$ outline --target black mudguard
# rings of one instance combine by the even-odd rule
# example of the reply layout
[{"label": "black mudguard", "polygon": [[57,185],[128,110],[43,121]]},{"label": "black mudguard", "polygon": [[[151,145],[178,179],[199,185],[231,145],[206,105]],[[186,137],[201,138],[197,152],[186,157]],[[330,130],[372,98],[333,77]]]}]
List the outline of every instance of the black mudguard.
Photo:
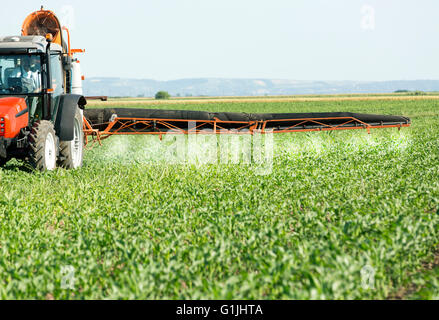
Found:
[{"label": "black mudguard", "polygon": [[75,113],[77,107],[83,109],[87,103],[85,97],[81,95],[69,94],[65,94],[61,96],[57,113],[55,123],[55,130],[57,135],[61,141],[69,141],[73,140],[74,133],[73,130]]}]

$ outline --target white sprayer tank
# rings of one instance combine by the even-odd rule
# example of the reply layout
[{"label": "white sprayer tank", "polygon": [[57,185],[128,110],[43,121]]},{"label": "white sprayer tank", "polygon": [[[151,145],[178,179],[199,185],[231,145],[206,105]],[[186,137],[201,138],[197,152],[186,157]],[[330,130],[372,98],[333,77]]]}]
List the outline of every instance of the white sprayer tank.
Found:
[{"label": "white sprayer tank", "polygon": [[82,80],[82,75],[81,70],[80,63],[78,60],[74,60],[72,64],[72,91],[71,89],[72,94],[76,94],[83,95]]},{"label": "white sprayer tank", "polygon": [[[83,95],[82,80],[82,76],[80,64],[79,60],[75,59],[72,64],[72,77],[71,75],[72,82],[71,93],[74,94]],[[81,114],[83,117],[83,111],[84,110],[80,109]]]}]

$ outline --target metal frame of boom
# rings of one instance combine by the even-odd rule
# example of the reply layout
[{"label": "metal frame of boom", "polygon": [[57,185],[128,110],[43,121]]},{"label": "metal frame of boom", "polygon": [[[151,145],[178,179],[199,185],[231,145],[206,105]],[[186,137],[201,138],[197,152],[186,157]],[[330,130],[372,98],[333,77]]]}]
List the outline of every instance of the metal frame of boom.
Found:
[{"label": "metal frame of boom", "polygon": [[[165,134],[254,134],[255,131],[262,134],[269,133],[277,133],[300,132],[341,130],[366,129],[370,134],[370,129],[383,128],[393,128],[410,127],[410,124],[369,124],[353,117],[313,118],[287,119],[283,119],[256,121],[224,121],[216,118],[213,120],[194,120],[172,119],[146,118],[124,117],[113,117],[111,121],[99,124],[99,126],[106,125],[105,129],[101,130],[94,128],[92,124],[84,117],[84,126],[83,128],[85,145],[98,143],[101,145],[103,140],[113,135],[142,135],[146,134],[159,135],[160,139]],[[325,124],[322,120],[342,120],[342,122],[337,124]],[[296,122],[298,123],[292,125],[282,126],[282,124]],[[226,128],[231,125],[236,126],[235,128]]]}]

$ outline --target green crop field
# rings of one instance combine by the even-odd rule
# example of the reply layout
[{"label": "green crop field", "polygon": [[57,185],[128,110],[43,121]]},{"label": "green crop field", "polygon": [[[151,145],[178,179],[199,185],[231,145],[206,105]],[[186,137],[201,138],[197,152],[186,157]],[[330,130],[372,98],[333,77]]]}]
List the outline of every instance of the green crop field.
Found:
[{"label": "green crop field", "polygon": [[153,136],[115,137],[105,140],[104,145],[86,151],[83,169],[70,171],[62,170],[46,173],[31,172],[23,163],[11,161],[0,172],[0,299],[180,299],[383,299],[391,297],[439,299],[438,268],[439,220],[439,99],[409,100],[282,102],[243,102],[167,105],[162,103],[159,108],[249,112],[302,112],[345,111],[402,115],[412,118],[411,128],[373,130],[370,136],[365,130],[280,134],[274,136],[274,155],[271,170],[262,175],[252,163],[197,162],[183,159],[174,163],[166,158],[167,142]]}]

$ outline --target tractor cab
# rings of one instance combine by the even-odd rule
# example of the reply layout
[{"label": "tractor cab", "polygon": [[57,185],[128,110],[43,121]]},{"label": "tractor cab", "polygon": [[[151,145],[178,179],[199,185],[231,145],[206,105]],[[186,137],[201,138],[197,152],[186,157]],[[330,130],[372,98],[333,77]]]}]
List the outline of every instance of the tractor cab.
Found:
[{"label": "tractor cab", "polygon": [[0,74],[0,94],[33,93],[40,93],[42,84],[41,77],[42,70],[41,63],[41,56],[37,55],[14,55],[10,56],[6,55],[0,55],[0,70],[6,70]]},{"label": "tractor cab", "polygon": [[29,108],[28,116],[31,122],[37,119],[40,119],[53,121],[58,108],[61,95],[70,93],[70,89],[66,82],[65,68],[69,66],[63,66],[62,59],[63,54],[61,46],[54,44],[50,44],[43,36],[37,36],[27,37],[12,37],[0,38],[0,98],[11,96],[25,98]]}]

